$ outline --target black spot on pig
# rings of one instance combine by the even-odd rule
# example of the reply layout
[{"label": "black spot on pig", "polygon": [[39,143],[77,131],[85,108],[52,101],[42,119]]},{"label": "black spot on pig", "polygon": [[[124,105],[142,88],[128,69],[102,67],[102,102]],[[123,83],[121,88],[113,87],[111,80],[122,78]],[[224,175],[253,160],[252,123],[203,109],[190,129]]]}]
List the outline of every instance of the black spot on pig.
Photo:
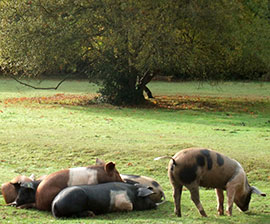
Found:
[{"label": "black spot on pig", "polygon": [[172,164],[170,170],[172,173],[173,171],[175,166]]},{"label": "black spot on pig", "polygon": [[182,169],[181,170],[179,174],[180,179],[183,183],[188,184],[192,183],[196,178],[197,164],[192,165],[194,166],[186,166]]},{"label": "black spot on pig", "polygon": [[152,181],[151,184],[155,187],[159,187],[160,186],[156,181]]},{"label": "black spot on pig", "polygon": [[175,166],[177,165],[175,159],[172,158],[173,164],[171,166],[170,170],[173,172]]},{"label": "black spot on pig", "polygon": [[207,160],[207,164],[208,170],[211,170],[212,168],[213,163],[212,159],[210,155],[210,151],[206,149],[202,149],[204,150],[200,150],[200,153],[204,156],[205,156]]},{"label": "black spot on pig", "polygon": [[198,155],[196,158],[197,164],[202,167],[205,165],[205,160],[203,156],[202,155]]},{"label": "black spot on pig", "polygon": [[140,178],[140,176],[138,175],[125,175],[131,178],[135,178],[133,179],[137,178]]},{"label": "black spot on pig", "polygon": [[224,160],[222,156],[218,153],[217,154],[217,162],[219,166],[222,166],[224,164]]},{"label": "black spot on pig", "polygon": [[133,184],[139,184],[139,182],[133,180],[127,179],[125,179],[125,182],[131,184],[135,185]]}]

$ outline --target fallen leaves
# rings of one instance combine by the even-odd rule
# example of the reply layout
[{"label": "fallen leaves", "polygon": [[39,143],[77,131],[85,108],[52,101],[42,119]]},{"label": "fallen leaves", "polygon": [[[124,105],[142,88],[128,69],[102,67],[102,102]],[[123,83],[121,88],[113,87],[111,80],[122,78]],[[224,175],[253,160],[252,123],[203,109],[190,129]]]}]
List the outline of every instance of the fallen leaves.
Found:
[{"label": "fallen leaves", "polygon": [[52,96],[32,97],[28,97],[10,98],[3,100],[3,104],[7,106],[9,105],[24,104],[52,104],[57,105],[57,104],[61,105],[65,105],[82,106],[92,104],[94,100],[97,95],[95,94],[82,95],[68,94],[56,94]]},{"label": "fallen leaves", "polygon": [[[228,116],[233,116],[228,112],[234,112],[249,113],[256,118],[258,111],[265,111],[270,105],[270,100],[268,99],[242,98],[244,97],[221,97],[199,96],[192,96],[174,95],[172,96],[157,96],[153,99],[149,99],[150,104],[147,104],[153,107],[164,108],[168,109],[177,110],[192,110],[211,111],[215,112],[222,111],[226,111]],[[10,98],[0,101],[6,107],[10,105],[14,105],[21,104],[25,105],[42,104],[50,105],[53,107],[56,105],[85,106],[94,104],[98,104],[97,100],[98,94],[86,94],[82,95],[76,94],[66,94],[61,93],[50,96],[34,97],[28,97]],[[0,113],[4,113],[1,109]],[[109,118],[108,121],[112,121]]]},{"label": "fallen leaves", "polygon": [[[155,96],[154,100],[150,100],[153,104],[153,105],[158,107],[163,108],[178,110],[191,110],[214,111],[212,112],[221,111],[226,111],[241,112],[248,113],[254,116],[257,112],[257,110],[264,110],[265,106],[270,104],[270,101],[266,99],[258,99],[238,97],[233,98],[231,97],[212,97],[206,96],[208,97],[194,96]],[[230,114],[227,115],[230,116]]]}]

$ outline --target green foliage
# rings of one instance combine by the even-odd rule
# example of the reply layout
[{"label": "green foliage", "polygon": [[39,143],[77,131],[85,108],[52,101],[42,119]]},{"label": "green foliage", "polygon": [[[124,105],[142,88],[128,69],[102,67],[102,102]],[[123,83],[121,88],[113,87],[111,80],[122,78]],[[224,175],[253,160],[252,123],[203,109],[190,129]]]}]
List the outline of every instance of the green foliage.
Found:
[{"label": "green foliage", "polygon": [[120,104],[137,104],[143,101],[143,92],[146,86],[155,75],[173,75],[180,78],[204,80],[241,79],[258,79],[264,74],[270,71],[270,30],[268,1],[241,1],[233,0],[211,1],[207,2],[203,1],[146,0],[142,1],[128,0],[84,0],[80,1],[68,0],[1,0],[0,5],[0,65],[1,69],[12,74],[27,75],[31,76],[36,75],[54,73],[65,73],[69,72],[87,75],[91,81],[101,84],[101,92],[104,98],[111,103]]},{"label": "green foliage", "polygon": [[7,69],[13,73],[21,73],[27,75],[39,75],[45,73],[64,71],[76,71],[76,64],[80,61],[87,50],[89,40],[92,36],[87,33],[88,29],[95,33],[94,25],[95,21],[93,12],[95,5],[90,7],[84,6],[88,1],[56,1],[52,0],[46,1],[36,1],[13,0],[9,1],[1,1],[1,7],[2,11],[1,16],[1,39],[0,43],[1,57],[6,62],[1,65],[3,69]]},{"label": "green foliage", "polygon": [[[269,52],[269,40],[270,33],[269,24],[269,18],[268,1],[262,0],[264,1],[244,1],[243,5],[240,9],[241,13],[238,18],[238,25],[241,29],[235,29],[235,37],[237,37],[238,41],[237,49],[239,53],[235,55],[234,60],[229,68],[228,67],[229,74],[236,75],[235,79],[236,78],[241,79],[250,79],[257,80],[265,73],[269,72],[270,67],[269,66],[270,55]],[[229,77],[233,79],[233,76]]]}]

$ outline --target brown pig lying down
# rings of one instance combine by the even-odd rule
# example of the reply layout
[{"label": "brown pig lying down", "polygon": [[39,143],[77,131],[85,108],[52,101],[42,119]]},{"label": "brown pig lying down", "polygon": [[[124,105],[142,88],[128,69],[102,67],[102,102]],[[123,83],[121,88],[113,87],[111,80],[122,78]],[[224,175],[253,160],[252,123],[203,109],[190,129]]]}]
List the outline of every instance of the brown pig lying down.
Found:
[{"label": "brown pig lying down", "polygon": [[47,211],[51,210],[51,204],[56,195],[63,189],[70,186],[89,184],[87,185],[96,184],[110,182],[123,182],[121,178],[119,173],[115,167],[115,164],[112,162],[105,163],[102,161],[100,161],[99,165],[94,165],[86,167],[79,167],[66,169],[58,171],[47,176],[38,186],[36,190],[35,197],[36,201],[34,207],[40,210],[47,210]]}]

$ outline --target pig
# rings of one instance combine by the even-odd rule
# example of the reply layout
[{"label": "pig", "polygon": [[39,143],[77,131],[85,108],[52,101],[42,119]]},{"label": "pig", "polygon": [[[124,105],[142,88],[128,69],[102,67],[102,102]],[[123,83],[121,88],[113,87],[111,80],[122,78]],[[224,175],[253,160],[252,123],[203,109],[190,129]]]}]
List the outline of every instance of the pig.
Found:
[{"label": "pig", "polygon": [[[165,195],[161,187],[158,182],[153,179],[149,177],[136,175],[132,175],[120,174],[121,177],[123,181],[129,183],[134,184],[138,184],[145,185],[151,188],[151,190],[155,193],[151,195],[150,194],[150,199],[157,203],[162,203],[166,201]],[[100,165],[100,161],[98,159],[96,162],[96,165]],[[163,197],[163,202],[162,200]]]},{"label": "pig", "polygon": [[[161,203],[166,201],[165,195],[159,183],[153,179],[149,177],[137,175],[130,175],[120,174],[121,177],[125,182],[133,184],[139,184],[147,186],[155,193],[149,196],[150,199],[156,203]],[[163,197],[163,201],[162,199]]]},{"label": "pig", "polygon": [[[177,216],[181,217],[181,195],[183,186],[185,186],[190,192],[192,200],[196,206],[200,214],[205,217],[207,216],[200,201],[199,192],[199,186],[216,189],[217,200],[218,204],[217,209],[219,215],[224,215],[224,210],[223,205],[224,199],[223,190],[226,190],[228,199],[226,212],[230,217],[232,214],[233,203],[235,203],[241,211],[247,211],[249,207],[249,203],[251,198],[251,194],[254,193],[263,196],[267,196],[255,187],[249,185],[245,172],[239,162],[213,150],[201,148],[189,148],[180,151],[172,157],[168,157],[171,159],[168,166],[168,175],[173,189],[173,193],[175,208],[175,212]],[[159,157],[158,159],[163,157]]]},{"label": "pig", "polygon": [[80,167],[61,170],[51,174],[46,177],[40,184],[37,188],[35,197],[36,201],[35,206],[38,210],[44,210],[51,211],[51,204],[55,196],[63,189],[69,186],[89,184],[96,184],[108,182],[124,182],[121,178],[119,173],[115,167],[115,163],[111,162],[105,164],[103,161],[97,159],[100,165],[95,165],[87,167]]},{"label": "pig", "polygon": [[41,182],[43,180],[41,179],[37,180],[34,180],[30,182],[16,183],[12,184],[15,188],[17,193],[18,193],[16,198],[13,203],[10,203],[13,205],[17,207],[18,208],[33,208],[35,205],[35,195],[37,188]]},{"label": "pig", "polygon": [[30,182],[34,179],[33,178],[32,176],[29,177],[21,175],[14,178],[9,182],[2,184],[1,189],[2,194],[7,205],[8,204],[13,203],[17,196],[17,192],[16,189],[13,184],[19,183]]},{"label": "pig", "polygon": [[[4,199],[8,206],[9,205],[14,205],[13,201],[14,202],[18,194],[17,190],[19,188],[15,189],[14,184],[18,183],[19,185],[23,183],[27,183],[32,181],[35,180],[35,175],[33,174],[29,177],[21,175],[14,178],[9,182],[4,183],[1,187],[1,191],[3,195]],[[38,180],[42,180],[46,177],[44,176],[42,176],[37,179]]]},{"label": "pig", "polygon": [[70,216],[82,217],[103,214],[111,212],[122,211],[142,210],[153,209],[157,207],[157,206],[148,196],[154,193],[154,192],[143,186],[125,183],[117,182],[111,182],[95,185],[86,185],[74,186],[68,187],[62,190],[55,198],[52,203],[52,213],[55,218],[64,217],[72,217]]}]

